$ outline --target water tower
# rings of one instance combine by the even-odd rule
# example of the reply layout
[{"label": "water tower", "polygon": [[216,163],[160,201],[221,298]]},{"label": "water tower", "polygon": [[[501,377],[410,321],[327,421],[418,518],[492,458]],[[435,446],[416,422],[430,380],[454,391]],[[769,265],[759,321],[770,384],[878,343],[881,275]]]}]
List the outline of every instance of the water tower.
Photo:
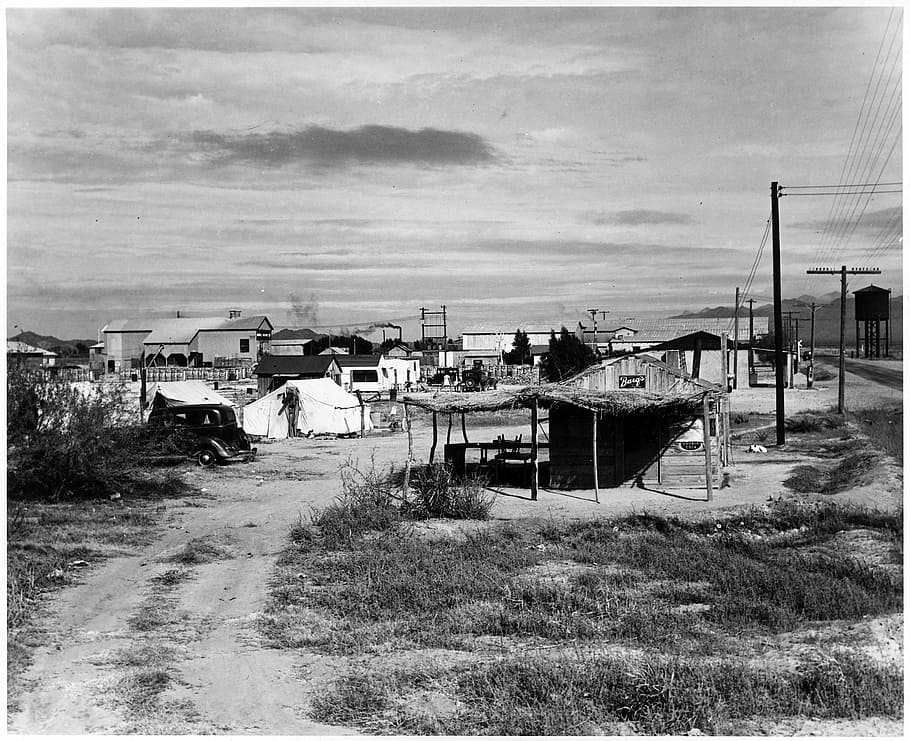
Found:
[{"label": "water tower", "polygon": [[[858,358],[862,347],[862,356],[866,358],[875,357],[882,357],[882,345],[881,324],[885,325],[884,346],[884,357],[889,356],[890,326],[890,306],[891,290],[878,287],[870,284],[870,286],[853,292],[855,297],[856,347],[856,353]],[[859,327],[862,322],[863,331],[861,336]]]}]

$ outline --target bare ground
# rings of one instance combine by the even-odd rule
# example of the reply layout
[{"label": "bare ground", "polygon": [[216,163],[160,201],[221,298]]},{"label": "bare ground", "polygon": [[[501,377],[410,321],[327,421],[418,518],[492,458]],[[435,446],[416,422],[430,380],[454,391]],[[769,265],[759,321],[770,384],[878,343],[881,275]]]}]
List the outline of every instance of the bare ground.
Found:
[{"label": "bare ground", "polygon": [[[153,544],[130,556],[113,559],[85,574],[81,583],[49,597],[39,626],[45,634],[28,674],[28,688],[19,699],[20,710],[8,717],[8,731],[23,734],[197,733],[335,735],[350,731],[314,723],[305,716],[310,696],[348,668],[351,659],[267,648],[256,629],[256,618],[266,602],[269,581],[290,527],[316,507],[325,506],[339,491],[338,468],[346,458],[402,463],[408,446],[404,434],[363,439],[317,440],[300,439],[260,444],[260,461],[213,470],[187,469],[186,479],[206,490],[206,498],[167,506],[164,532]],[[623,488],[602,491],[599,505],[591,492],[541,491],[539,501],[531,502],[526,491],[506,488],[496,500],[495,519],[598,517],[644,511],[685,515],[767,502],[770,497],[792,496],[781,484],[794,465],[808,461],[805,454],[784,449],[749,455],[743,442],[736,447],[732,483],[707,502],[704,489],[664,493]],[[901,723],[885,719],[827,723],[809,719],[762,727],[756,733],[797,735],[901,735]],[[853,626],[830,626],[826,631],[860,634],[864,650],[889,661],[902,656],[902,615]],[[834,497],[880,508],[895,509],[901,506],[901,471],[894,466],[883,468],[873,484]],[[788,392],[788,414],[799,409],[829,407],[836,398],[836,381]],[[766,411],[773,389],[738,391],[733,397],[733,411]],[[864,402],[894,401],[893,391],[850,376],[850,388],[862,392]],[[425,460],[430,443],[430,430],[415,427],[415,454]],[[789,648],[802,651],[835,635],[794,636]],[[210,544],[207,557],[186,558],[188,544]],[[474,439],[512,431],[496,428],[471,430]],[[175,567],[185,572],[177,584],[162,587]],[[749,646],[756,654],[782,650],[776,646]]]}]

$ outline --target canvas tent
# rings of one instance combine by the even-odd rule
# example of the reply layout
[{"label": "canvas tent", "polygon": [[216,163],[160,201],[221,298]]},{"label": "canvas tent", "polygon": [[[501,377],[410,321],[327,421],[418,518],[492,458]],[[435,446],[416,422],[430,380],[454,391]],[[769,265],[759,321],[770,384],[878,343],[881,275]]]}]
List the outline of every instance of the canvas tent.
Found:
[{"label": "canvas tent", "polygon": [[159,382],[149,385],[148,396],[152,409],[185,405],[202,404],[221,404],[229,406],[233,406],[232,402],[209,387],[201,380],[188,380],[173,382]]},{"label": "canvas tent", "polygon": [[329,378],[301,380],[289,380],[282,386],[243,408],[243,427],[247,434],[276,439],[288,438],[288,424],[286,415],[281,413],[282,399],[286,385],[297,388],[300,400],[297,428],[300,434],[360,434],[362,419],[365,433],[373,428],[368,404],[361,407],[356,396],[345,391]]}]

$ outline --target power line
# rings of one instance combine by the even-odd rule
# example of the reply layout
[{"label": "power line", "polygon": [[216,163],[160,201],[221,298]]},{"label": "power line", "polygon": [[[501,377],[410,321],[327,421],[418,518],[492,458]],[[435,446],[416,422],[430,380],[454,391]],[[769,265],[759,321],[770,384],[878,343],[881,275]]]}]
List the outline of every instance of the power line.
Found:
[{"label": "power line", "polygon": [[792,185],[782,186],[783,190],[802,189],[842,188],[862,188],[883,186],[902,186],[902,182],[892,182],[890,183],[865,183],[845,184],[823,185]]}]

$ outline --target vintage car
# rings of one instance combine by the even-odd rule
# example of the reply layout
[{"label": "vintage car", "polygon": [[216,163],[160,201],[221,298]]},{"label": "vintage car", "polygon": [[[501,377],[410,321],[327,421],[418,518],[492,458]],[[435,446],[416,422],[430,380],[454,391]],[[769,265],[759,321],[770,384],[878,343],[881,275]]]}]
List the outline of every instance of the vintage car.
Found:
[{"label": "vintage car", "polygon": [[207,467],[236,460],[247,461],[254,459],[257,449],[251,446],[249,438],[238,423],[234,410],[230,406],[214,404],[197,404],[164,407],[151,410],[148,421],[150,427],[158,429],[179,429],[193,434],[190,455],[200,466]]}]

